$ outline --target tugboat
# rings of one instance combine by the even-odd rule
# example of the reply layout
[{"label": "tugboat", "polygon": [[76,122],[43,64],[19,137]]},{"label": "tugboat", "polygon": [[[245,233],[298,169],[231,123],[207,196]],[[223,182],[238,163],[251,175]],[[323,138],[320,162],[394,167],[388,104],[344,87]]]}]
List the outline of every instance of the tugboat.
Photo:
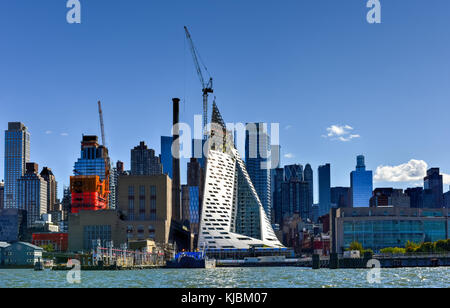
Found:
[{"label": "tugboat", "polygon": [[168,261],[166,265],[167,268],[199,268],[210,269],[216,267],[216,259],[210,259],[205,255],[204,251],[202,252],[181,252],[176,255],[174,260]]}]

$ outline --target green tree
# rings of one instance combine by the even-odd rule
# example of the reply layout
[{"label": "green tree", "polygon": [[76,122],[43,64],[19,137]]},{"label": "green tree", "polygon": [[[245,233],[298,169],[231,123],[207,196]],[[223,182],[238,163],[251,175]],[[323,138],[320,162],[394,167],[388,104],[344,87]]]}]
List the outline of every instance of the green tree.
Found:
[{"label": "green tree", "polygon": [[408,253],[412,253],[416,252],[419,247],[419,245],[413,242],[408,240],[406,244],[405,245],[405,252]]},{"label": "green tree", "polygon": [[53,252],[54,250],[53,245],[51,244],[46,244],[48,245],[44,245],[40,248],[42,248],[47,252]]},{"label": "green tree", "polygon": [[355,250],[356,251],[360,251],[360,253],[363,253],[364,251],[362,244],[356,241],[355,241],[353,242],[352,242],[347,250],[347,251],[351,251]]}]

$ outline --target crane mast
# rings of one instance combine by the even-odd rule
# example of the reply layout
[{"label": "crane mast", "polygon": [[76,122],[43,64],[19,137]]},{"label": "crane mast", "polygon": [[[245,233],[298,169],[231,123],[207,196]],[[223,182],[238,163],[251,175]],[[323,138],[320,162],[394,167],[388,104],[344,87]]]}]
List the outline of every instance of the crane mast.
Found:
[{"label": "crane mast", "polygon": [[[192,55],[195,67],[202,86],[203,100],[203,124],[204,130],[203,135],[203,139],[206,139],[207,135],[206,130],[206,126],[208,123],[208,97],[209,93],[213,93],[213,80],[211,76],[206,84],[205,80],[200,63],[201,59],[196,49],[191,36],[186,26],[184,27],[185,31],[186,37],[188,41]],[[207,68],[202,62],[205,72],[209,75]]]},{"label": "crane mast", "polygon": [[103,114],[101,106],[101,102],[99,100],[98,102],[98,106],[100,122],[101,129],[102,141],[102,145],[106,147],[105,131],[104,128]]}]

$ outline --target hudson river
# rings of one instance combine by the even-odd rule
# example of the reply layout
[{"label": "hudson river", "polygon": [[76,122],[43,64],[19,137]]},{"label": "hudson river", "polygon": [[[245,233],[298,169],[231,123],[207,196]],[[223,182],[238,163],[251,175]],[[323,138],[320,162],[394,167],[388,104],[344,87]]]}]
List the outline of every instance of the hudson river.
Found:
[{"label": "hudson river", "polygon": [[68,272],[46,270],[42,272],[36,272],[32,270],[0,270],[0,287],[24,287],[31,288],[35,287],[54,288],[79,287],[114,287],[118,288],[135,287],[164,288],[168,287],[183,288],[207,288],[212,287],[229,288],[233,287],[242,288],[297,288],[312,287],[316,288],[367,287],[450,287],[450,268],[411,268],[381,269],[381,283],[370,284],[367,280],[368,270],[359,270],[349,269],[331,270],[325,269],[317,270],[289,267],[281,267],[277,268],[219,268],[206,270],[202,269],[161,269],[130,271],[111,271],[95,272],[89,271],[81,272],[81,284],[68,284],[66,277]]}]

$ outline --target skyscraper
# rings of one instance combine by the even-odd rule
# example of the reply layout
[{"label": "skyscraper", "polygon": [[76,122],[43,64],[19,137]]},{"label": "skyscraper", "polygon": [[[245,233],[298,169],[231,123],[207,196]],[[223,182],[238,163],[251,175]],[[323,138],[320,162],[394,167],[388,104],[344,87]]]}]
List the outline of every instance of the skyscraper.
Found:
[{"label": "skyscraper", "polygon": [[18,122],[8,122],[8,130],[5,131],[5,164],[4,171],[5,185],[4,200],[5,208],[19,208],[16,201],[17,193],[17,180],[25,174],[26,164],[30,159],[30,135],[25,124]]},{"label": "skyscraper", "polygon": [[24,175],[17,180],[17,204],[19,209],[27,210],[27,226],[31,227],[33,223],[41,218],[42,214],[47,213],[47,183],[45,179],[39,175],[38,164],[34,163],[26,163],[26,171]]},{"label": "skyscraper", "polygon": [[308,183],[309,184],[309,188],[310,202],[309,207],[313,208],[312,207],[314,203],[314,184],[313,171],[310,164],[307,164],[305,167],[303,174],[304,181]]},{"label": "skyscraper", "polygon": [[172,162],[173,164],[172,157],[172,149],[173,137],[171,136],[161,136],[161,161],[163,169],[163,174],[167,174],[171,179],[173,179]]},{"label": "skyscraper", "polygon": [[423,208],[424,206],[424,189],[421,187],[418,187],[414,188],[409,188],[405,190],[405,194],[409,196],[410,198],[410,207],[413,208]]},{"label": "skyscraper", "polygon": [[197,158],[191,158],[187,168],[187,182],[189,198],[189,217],[191,232],[198,235],[199,229],[199,220],[201,211],[201,207],[203,199],[204,174],[204,170],[201,165]]},{"label": "skyscraper", "polygon": [[81,156],[74,165],[74,176],[70,177],[71,187],[71,198],[72,196],[71,207],[72,213],[77,213],[81,210],[98,210],[107,209],[109,205],[110,173],[110,159],[108,155],[108,149],[98,143],[98,136],[83,136],[81,143]]},{"label": "skyscraper", "polygon": [[267,132],[267,125],[264,123],[248,123],[247,126],[245,144],[245,157],[246,167],[251,180],[257,192],[264,209],[269,220],[271,220],[272,211],[271,192],[270,194],[271,182],[270,184],[271,179],[270,172],[271,168],[270,155],[270,138]]},{"label": "skyscraper", "polygon": [[372,197],[373,187],[373,175],[372,171],[366,170],[365,159],[363,155],[357,156],[357,163],[356,170],[351,172],[350,180],[351,182],[351,189],[352,207],[369,207],[370,203],[370,198]]},{"label": "skyscraper", "polygon": [[159,157],[154,155],[156,150],[150,149],[146,146],[144,141],[141,141],[140,144],[131,150],[131,175],[161,175],[163,170],[161,162]]},{"label": "skyscraper", "polygon": [[303,181],[303,166],[299,164],[294,164],[296,165],[286,165],[284,168],[285,179],[286,181],[290,181],[292,179],[296,179],[300,181]]},{"label": "skyscraper", "polygon": [[299,214],[301,218],[305,221],[308,219],[312,219],[313,215],[312,203],[310,197],[309,182],[301,181],[296,178],[292,178],[292,179],[288,181],[284,181],[281,186],[282,195],[281,200],[282,198],[282,211],[281,215],[283,219],[291,216],[295,214]]},{"label": "skyscraper", "polygon": [[331,171],[330,164],[325,164],[327,165],[319,166],[318,169],[319,195],[319,216],[325,215],[330,212],[331,206]]},{"label": "skyscraper", "polygon": [[331,190],[331,201],[332,207],[342,208],[351,207],[350,198],[350,188],[348,187],[332,187]]},{"label": "skyscraper", "polygon": [[283,221],[282,196],[282,184],[284,181],[284,168],[277,168],[272,170],[272,177],[271,181],[272,187],[273,215],[273,222],[277,224],[281,225]]},{"label": "skyscraper", "polygon": [[57,203],[57,182],[55,177],[51,169],[47,167],[44,167],[41,172],[40,174],[43,179],[47,182],[47,211],[50,212],[54,210],[54,207]]},{"label": "skyscraper", "polygon": [[442,208],[443,206],[443,177],[440,173],[440,172],[439,168],[432,168],[428,170],[427,171],[427,175],[424,179],[424,189],[427,190],[431,190],[432,198],[432,208]]}]

